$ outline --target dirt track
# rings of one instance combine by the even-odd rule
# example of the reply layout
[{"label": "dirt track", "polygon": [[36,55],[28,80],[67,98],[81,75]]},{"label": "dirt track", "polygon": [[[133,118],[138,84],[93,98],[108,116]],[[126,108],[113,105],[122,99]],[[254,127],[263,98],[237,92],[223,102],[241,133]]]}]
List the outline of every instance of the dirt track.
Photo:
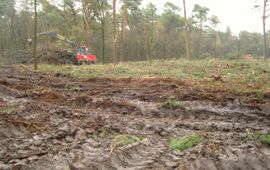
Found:
[{"label": "dirt track", "polygon": [[[70,78],[62,75],[36,74],[26,69],[18,69],[10,67],[1,67],[0,78],[0,169],[109,169],[184,169],[188,170],[197,169],[213,170],[218,169],[248,169],[265,170],[270,169],[270,147],[255,140],[250,141],[242,140],[246,133],[254,131],[270,132],[270,97],[266,94],[262,100],[251,95],[234,95],[218,89],[199,89],[193,88],[186,82],[168,79],[123,79],[119,80],[103,79],[91,79],[87,80]],[[170,138],[178,136],[182,136],[194,133],[202,134],[206,140],[195,147],[182,152],[171,151],[168,146]],[[115,134],[130,134],[141,135],[146,138],[141,142],[115,150],[111,153],[111,141]],[[184,109],[172,110],[162,109],[158,106],[170,97],[174,96],[184,104]]]}]

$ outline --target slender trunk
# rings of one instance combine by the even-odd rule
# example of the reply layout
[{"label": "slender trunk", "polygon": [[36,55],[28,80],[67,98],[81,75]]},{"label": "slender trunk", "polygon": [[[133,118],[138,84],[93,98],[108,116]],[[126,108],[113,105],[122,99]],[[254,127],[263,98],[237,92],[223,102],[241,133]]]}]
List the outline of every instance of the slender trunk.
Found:
[{"label": "slender trunk", "polygon": [[[82,10],[83,17],[84,31],[85,35],[87,36],[84,36],[90,39],[91,39],[89,32],[89,24],[87,20],[87,9],[86,4],[87,6],[86,0],[82,0],[82,5],[83,9],[82,7],[83,12]],[[90,44],[89,41],[87,39],[87,44],[91,45]]]},{"label": "slender trunk", "polygon": [[153,56],[153,48],[154,44],[153,46],[154,40],[154,11],[152,11],[152,19],[151,28],[152,26],[151,30],[151,34],[150,49],[150,60],[152,60]]},{"label": "slender trunk", "polygon": [[99,13],[99,20],[101,21],[101,25],[102,29],[101,27],[102,35],[102,63],[105,64],[105,32],[104,28],[105,24],[105,19],[103,6],[102,2],[101,2],[98,0],[97,0]]},{"label": "slender trunk", "polygon": [[[27,42],[28,40],[29,42],[30,36],[30,31],[32,23],[31,22],[31,13],[30,15],[27,19],[27,29],[26,27],[27,31]],[[32,45],[28,42],[27,46],[27,49],[30,50],[31,46]]]},{"label": "slender trunk", "polygon": [[126,28],[128,24],[128,4],[127,0],[122,0],[123,6],[122,4],[121,15],[122,20],[121,23],[121,48],[120,57],[120,61],[123,61],[126,53]]},{"label": "slender trunk", "polygon": [[36,53],[37,49],[36,51],[37,47],[37,0],[35,0],[34,3],[35,17],[34,33],[34,46],[33,50],[34,64],[34,69],[37,70],[37,53],[36,55],[37,51]]},{"label": "slender trunk", "polygon": [[102,61],[104,65],[105,63],[105,33],[104,26],[104,24],[105,26],[104,21],[102,21]]},{"label": "slender trunk", "polygon": [[[164,41],[165,42],[164,47],[164,52],[163,56],[166,60],[167,56],[167,37],[169,36],[165,36]],[[167,35],[169,35],[168,33]]]},{"label": "slender trunk", "polygon": [[217,36],[215,36],[215,40],[214,49],[214,57],[216,58],[217,57],[216,53],[217,43]]},{"label": "slender trunk", "polygon": [[218,37],[218,33],[216,30],[215,34],[214,47],[214,56],[216,59],[217,55],[217,49],[216,51],[217,47],[217,41]]},{"label": "slender trunk", "polygon": [[191,49],[190,38],[189,27],[187,18],[186,9],[186,4],[185,0],[183,0],[184,14],[185,30],[185,37],[186,51],[186,55],[187,59],[190,59],[192,54],[191,53]]},{"label": "slender trunk", "polygon": [[113,28],[113,40],[112,44],[113,52],[113,63],[116,64],[116,22],[115,24],[116,20],[115,22],[116,12],[116,0],[113,0],[113,14],[112,18]]},{"label": "slender trunk", "polygon": [[13,5],[11,10],[12,10],[11,18],[10,22],[11,21],[10,29],[11,31],[11,35],[10,33],[12,42],[13,43],[15,44],[15,48],[17,48],[17,44],[15,32],[15,17],[16,13],[14,4],[15,2],[16,1],[12,1]]},{"label": "slender trunk", "polygon": [[201,54],[202,44],[202,28],[203,30],[202,26],[203,28],[203,23],[202,18],[200,22],[200,27],[199,38],[198,51],[198,56],[202,55]]},{"label": "slender trunk", "polygon": [[266,26],[266,11],[267,1],[269,0],[264,0],[263,13],[263,56],[265,60],[267,57],[267,51],[266,53],[267,49],[266,51],[267,45],[267,41]]},{"label": "slender trunk", "polygon": [[121,62],[123,60],[124,50],[124,20],[122,17],[121,26],[121,45],[120,58]]},{"label": "slender trunk", "polygon": [[[45,13],[44,16],[45,14],[45,19],[44,17],[46,26],[46,31],[48,31],[49,33],[50,30],[48,18],[47,11],[48,8],[47,7],[46,1],[43,5],[44,7],[43,11],[44,9]],[[50,37],[48,40],[48,48],[50,48],[50,45],[52,40]]]}]

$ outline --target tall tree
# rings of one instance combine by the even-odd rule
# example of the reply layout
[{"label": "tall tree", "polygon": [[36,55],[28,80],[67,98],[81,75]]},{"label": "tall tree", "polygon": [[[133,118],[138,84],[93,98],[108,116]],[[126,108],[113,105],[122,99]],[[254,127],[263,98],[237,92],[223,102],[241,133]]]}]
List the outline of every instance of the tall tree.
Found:
[{"label": "tall tree", "polygon": [[147,43],[147,57],[148,59],[152,59],[154,56],[153,57],[154,46],[155,26],[158,16],[156,12],[157,12],[157,9],[155,5],[151,3],[149,3],[144,11],[145,18],[147,22],[145,24],[146,31]]},{"label": "tall tree", "polygon": [[123,58],[126,53],[126,32],[128,24],[128,0],[122,0],[121,15],[121,46],[120,61],[124,59]]},{"label": "tall tree", "polygon": [[142,0],[128,0],[128,9],[129,13],[128,18],[128,28],[130,29],[126,29],[126,50],[129,54],[125,56],[125,60],[144,60],[146,57],[146,46],[145,48],[146,40],[144,39],[145,31],[145,25],[144,16],[141,8],[140,8]]},{"label": "tall tree", "polygon": [[102,63],[105,64],[105,30],[106,14],[106,8],[108,5],[106,0],[97,0],[98,8],[98,18],[101,23],[101,27],[102,41]]},{"label": "tall tree", "polygon": [[267,47],[267,41],[266,26],[266,20],[269,15],[267,13],[269,10],[269,8],[268,8],[270,4],[269,5],[269,0],[264,0],[263,9],[263,18],[262,16],[263,20],[263,55],[266,60],[267,54],[267,49],[266,51]]},{"label": "tall tree", "polygon": [[220,21],[217,16],[214,15],[209,19],[211,24],[213,28],[214,40],[214,49],[213,56],[216,57],[217,42],[218,35],[218,31],[216,29],[217,25],[221,22]]},{"label": "tall tree", "polygon": [[[183,50],[183,38],[184,40],[182,29],[180,29],[184,27],[184,19],[179,15],[180,9],[176,5],[170,2],[166,2],[164,6],[164,13],[160,15],[162,16],[160,18],[160,23],[157,19],[158,24],[157,25],[157,34],[155,35],[156,39],[155,44],[160,44],[163,48],[163,57],[170,58],[180,57]],[[159,56],[161,55],[157,53],[156,55],[155,53],[155,57]],[[158,48],[154,50],[158,51]],[[162,51],[158,52],[162,54]],[[178,56],[175,55],[178,54]]]},{"label": "tall tree", "polygon": [[116,64],[116,0],[113,0],[113,4],[112,9],[113,10],[112,21],[113,29],[112,27],[113,31],[113,35],[112,40],[113,38],[112,42],[113,54],[113,63]]},{"label": "tall tree", "polygon": [[87,6],[88,4],[86,0],[82,0],[82,13],[83,17],[84,31],[87,36],[88,36],[89,28],[89,23],[87,19],[87,15],[88,11]]},{"label": "tall tree", "polygon": [[255,7],[256,8],[262,9],[262,18],[263,34],[263,56],[266,60],[267,56],[267,38],[266,25],[266,21],[269,16],[270,6],[270,1],[268,0],[263,0],[263,1],[262,5],[260,2],[260,4],[256,4]]},{"label": "tall tree", "polygon": [[186,3],[185,0],[183,0],[184,15],[185,29],[185,39],[186,51],[186,55],[187,59],[190,59],[192,55],[191,53],[191,49],[190,36],[189,25],[187,17],[186,7]]},{"label": "tall tree", "polygon": [[34,46],[33,50],[34,64],[34,69],[37,70],[37,0],[34,0],[34,7],[35,17],[34,32]]},{"label": "tall tree", "polygon": [[201,54],[201,52],[203,37],[203,29],[204,23],[207,19],[207,15],[209,10],[207,7],[201,6],[197,4],[195,4],[193,11],[192,11],[194,15],[194,17],[197,21],[199,24],[199,33],[198,50],[198,56],[202,55]]}]

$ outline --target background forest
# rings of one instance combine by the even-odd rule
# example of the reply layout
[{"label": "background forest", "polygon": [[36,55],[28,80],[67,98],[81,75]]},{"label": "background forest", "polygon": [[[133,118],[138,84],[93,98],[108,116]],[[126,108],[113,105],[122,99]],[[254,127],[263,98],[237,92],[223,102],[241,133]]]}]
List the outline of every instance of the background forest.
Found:
[{"label": "background forest", "polygon": [[[137,61],[155,59],[168,59],[185,57],[184,19],[182,9],[178,6],[169,2],[166,3],[161,13],[151,2],[145,6],[141,4],[143,0],[122,0],[117,2],[116,23],[116,54],[118,62],[125,61]],[[44,32],[53,31],[81,45],[86,45],[91,47],[92,53],[98,56],[98,61],[105,63],[112,61],[112,36],[113,32],[112,19],[112,7],[111,1],[105,0],[38,0],[38,32]],[[258,57],[263,56],[263,35],[259,33],[243,31],[236,35],[233,34],[229,27],[225,32],[219,31],[217,27],[221,21],[215,16],[211,16],[208,14],[211,9],[199,5],[195,5],[192,11],[192,15],[188,18],[189,22],[193,58],[219,58],[236,59],[248,54]],[[15,57],[24,57],[20,54],[33,50],[28,45],[27,40],[33,38],[34,21],[33,2],[30,0],[0,0],[0,46],[2,58]],[[43,48],[66,48],[65,44],[57,41],[53,41],[47,37],[38,37],[38,48],[39,52]]]}]

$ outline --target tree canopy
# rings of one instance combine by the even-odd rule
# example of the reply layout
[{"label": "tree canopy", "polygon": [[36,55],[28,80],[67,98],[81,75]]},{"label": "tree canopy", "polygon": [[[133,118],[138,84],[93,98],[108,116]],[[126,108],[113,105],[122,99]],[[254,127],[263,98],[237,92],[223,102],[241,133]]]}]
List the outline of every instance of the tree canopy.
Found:
[{"label": "tree canopy", "polygon": [[[185,57],[185,29],[184,18],[181,11],[181,7],[170,2],[165,3],[162,14],[158,11],[154,4],[150,3],[145,6],[141,4],[142,0],[119,0],[116,13],[115,26],[116,55],[119,61],[129,61],[155,59],[164,59]],[[43,32],[54,31],[75,42],[78,44],[90,46],[92,52],[98,56],[99,61],[112,62],[112,36],[113,32],[112,19],[112,5],[110,1],[106,0],[38,0],[38,32]],[[242,32],[238,35],[233,35],[229,29],[224,32],[218,30],[218,26],[222,21],[215,15],[209,16],[209,8],[196,4],[192,11],[192,16],[188,19],[190,32],[192,51],[194,58],[211,57],[219,57],[238,58],[242,55],[249,54],[260,56],[262,55],[262,35],[258,33],[254,33]],[[2,51],[21,50],[29,49],[28,44],[26,40],[33,37],[34,27],[34,19],[33,4],[31,0],[2,0],[0,3],[0,47]],[[58,42],[53,42],[48,38],[44,38],[38,37],[38,50],[50,47],[65,48],[65,45]]]}]

